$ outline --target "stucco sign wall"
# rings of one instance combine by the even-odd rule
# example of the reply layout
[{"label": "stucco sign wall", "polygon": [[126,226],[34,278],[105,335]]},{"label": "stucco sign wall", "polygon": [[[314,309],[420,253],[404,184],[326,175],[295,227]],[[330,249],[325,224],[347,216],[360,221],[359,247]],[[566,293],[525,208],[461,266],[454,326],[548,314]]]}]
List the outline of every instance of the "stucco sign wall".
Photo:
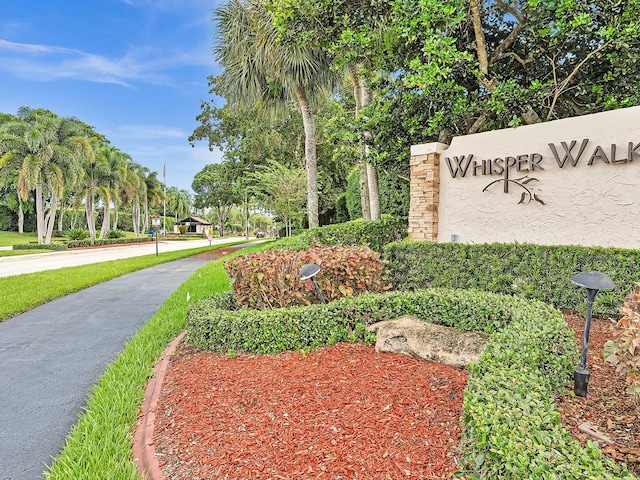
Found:
[{"label": "stucco sign wall", "polygon": [[640,106],[625,109],[527,126],[453,138],[450,146],[437,143],[416,145],[411,148],[411,202],[409,218],[410,238],[473,243],[510,242],[565,245],[572,244],[640,248]]}]

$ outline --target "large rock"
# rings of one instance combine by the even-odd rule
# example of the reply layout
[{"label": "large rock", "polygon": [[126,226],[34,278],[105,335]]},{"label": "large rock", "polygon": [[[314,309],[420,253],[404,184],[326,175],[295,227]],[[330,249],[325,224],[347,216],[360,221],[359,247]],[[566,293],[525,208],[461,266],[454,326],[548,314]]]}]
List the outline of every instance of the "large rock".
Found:
[{"label": "large rock", "polygon": [[368,327],[366,330],[377,333],[377,339],[375,347],[375,352],[385,352],[405,354],[416,358],[461,368],[466,367],[469,363],[476,362],[490,335],[478,332],[465,332],[443,326],[431,324],[412,316],[403,316],[396,319],[379,322]]}]

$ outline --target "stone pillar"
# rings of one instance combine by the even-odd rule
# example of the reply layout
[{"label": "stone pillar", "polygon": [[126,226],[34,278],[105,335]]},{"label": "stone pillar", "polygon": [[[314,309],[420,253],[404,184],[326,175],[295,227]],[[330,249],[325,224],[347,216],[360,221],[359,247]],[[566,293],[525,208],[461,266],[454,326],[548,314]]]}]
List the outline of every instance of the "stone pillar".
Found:
[{"label": "stone pillar", "polygon": [[410,173],[410,205],[408,221],[408,232],[410,240],[424,240],[437,242],[438,236],[438,214],[440,183],[440,153],[449,146],[441,143],[432,143],[428,144],[416,145],[411,147]]}]

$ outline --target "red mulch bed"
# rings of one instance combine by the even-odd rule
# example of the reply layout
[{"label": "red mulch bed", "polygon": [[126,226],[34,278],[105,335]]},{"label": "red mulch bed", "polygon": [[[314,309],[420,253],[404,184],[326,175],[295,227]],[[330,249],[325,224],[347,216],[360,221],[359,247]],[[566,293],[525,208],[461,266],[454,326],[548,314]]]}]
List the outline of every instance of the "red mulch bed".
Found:
[{"label": "red mulch bed", "polygon": [[[339,344],[304,355],[294,352],[273,356],[243,356],[231,358],[183,345],[171,361],[158,404],[154,439],[156,451],[163,473],[168,480],[229,479],[396,479],[401,478],[438,479],[450,477],[457,468],[462,392],[466,385],[466,371],[392,354],[375,354],[371,346]],[[640,405],[626,393],[626,383],[613,366],[604,363],[602,354],[604,343],[611,338],[609,318],[594,318],[591,325],[587,361],[591,374],[587,399],[573,396],[570,388],[556,400],[563,422],[578,442],[598,441],[604,453],[617,462],[625,463],[631,472],[640,475]],[[575,331],[577,348],[581,349],[584,325],[584,315],[565,312],[567,323]],[[578,430],[585,422],[614,442],[610,444]],[[240,248],[229,247],[204,253],[199,256],[213,260]]]},{"label": "red mulch bed", "polygon": [[[615,367],[604,362],[603,353],[604,343],[612,338],[610,329],[611,321],[606,318],[593,318],[590,326],[586,366],[590,371],[587,398],[575,397],[570,389],[556,401],[563,420],[575,439],[584,445],[588,440],[597,441],[605,454],[619,462],[625,462],[629,470],[636,475],[640,475],[640,410],[638,402],[626,393],[627,386],[624,377],[615,372]],[[568,325],[575,331],[577,348],[582,348],[585,319],[584,315],[564,312]],[[615,443],[609,444],[581,431],[577,428],[586,422],[595,427],[597,432],[603,434]]]},{"label": "red mulch bed", "polygon": [[375,354],[373,347],[357,344],[338,344],[317,350],[305,356],[294,351],[274,356],[246,356],[228,357],[182,345],[172,358],[158,403],[154,442],[161,468],[167,479],[392,479],[448,479],[458,467],[457,457],[462,399],[467,377],[466,371],[394,354]]}]

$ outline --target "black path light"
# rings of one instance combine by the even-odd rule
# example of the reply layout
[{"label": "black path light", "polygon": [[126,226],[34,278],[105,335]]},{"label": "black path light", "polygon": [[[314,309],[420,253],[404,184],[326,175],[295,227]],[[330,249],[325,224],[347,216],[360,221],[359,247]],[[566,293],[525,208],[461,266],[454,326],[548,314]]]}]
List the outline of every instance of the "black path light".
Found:
[{"label": "black path light", "polygon": [[299,274],[299,278],[302,280],[312,279],[311,280],[314,286],[317,294],[322,303],[326,303],[326,302],[323,296],[315,279],[315,275],[320,271],[320,267],[314,263],[310,263],[303,266]]},{"label": "black path light", "polygon": [[574,391],[577,396],[586,398],[589,379],[589,371],[586,367],[586,357],[588,344],[588,340],[594,300],[599,290],[611,290],[615,288],[613,281],[605,274],[595,271],[589,271],[576,274],[571,280],[571,283],[587,289],[587,310],[583,341],[580,367],[575,370],[574,377]]}]

